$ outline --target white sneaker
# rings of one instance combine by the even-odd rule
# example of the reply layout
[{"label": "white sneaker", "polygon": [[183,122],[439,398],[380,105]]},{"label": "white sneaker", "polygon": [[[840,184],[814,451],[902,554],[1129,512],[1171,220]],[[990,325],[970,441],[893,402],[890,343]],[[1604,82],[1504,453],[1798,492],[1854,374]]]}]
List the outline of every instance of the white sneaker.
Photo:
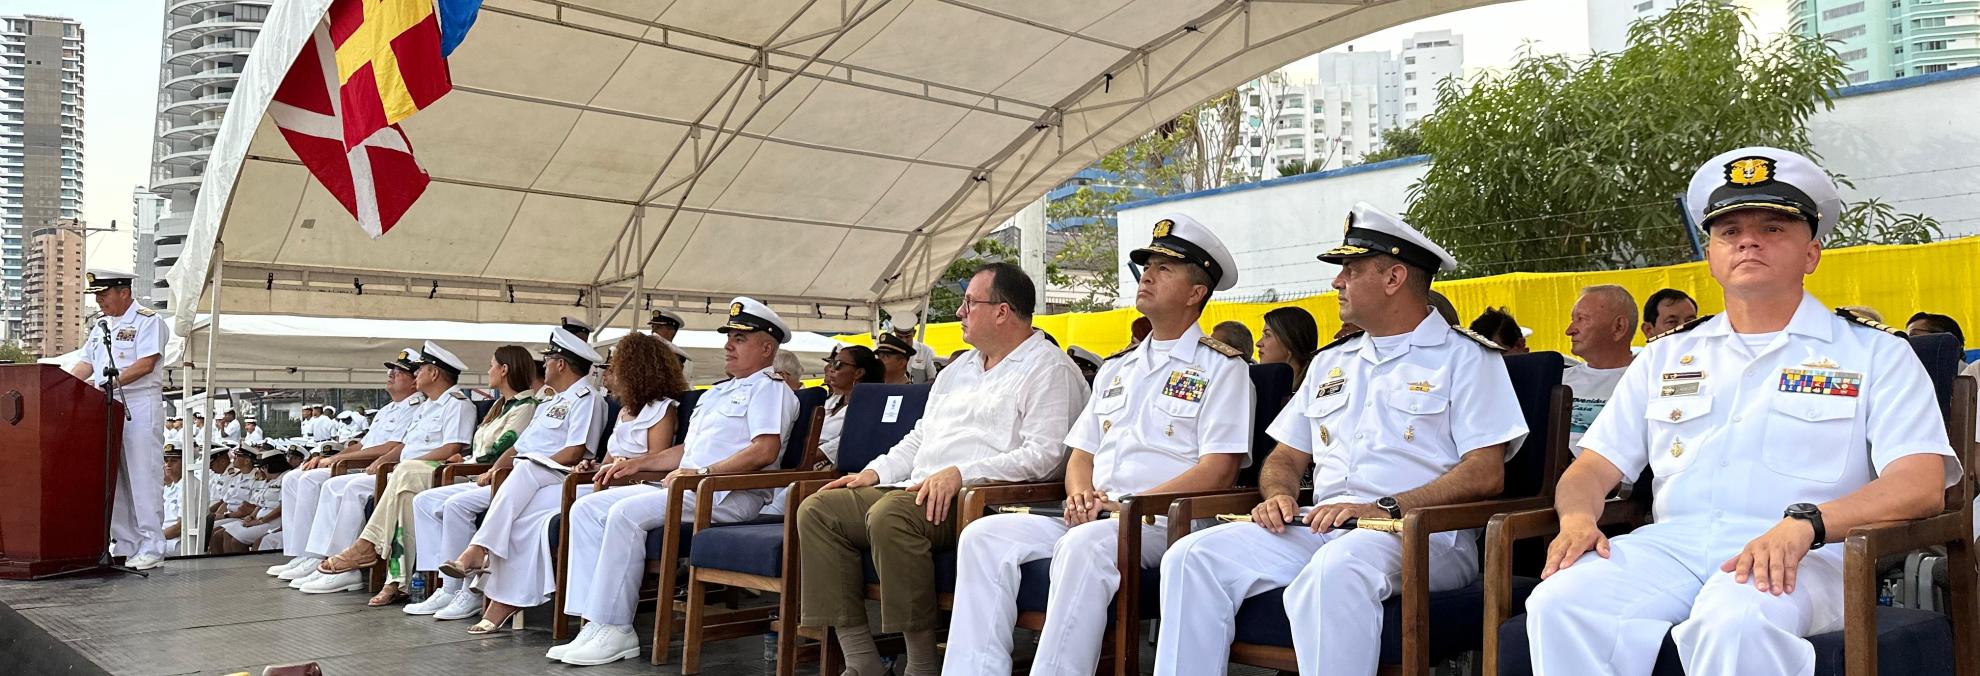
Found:
[{"label": "white sneaker", "polygon": [[456,592],[449,590],[443,589],[420,603],[406,605],[403,610],[406,614],[415,615],[432,615],[444,609],[451,604]]},{"label": "white sneaker", "polygon": [[280,579],[293,581],[317,573],[317,567],[322,563],[322,559],[312,557],[308,557],[276,576]]},{"label": "white sneaker", "polygon": [[446,608],[435,613],[434,619],[446,621],[464,619],[480,615],[485,603],[485,599],[481,593],[469,590],[464,590],[456,593],[452,601]]},{"label": "white sneaker", "polygon": [[638,635],[628,626],[602,626],[592,639],[566,652],[561,661],[566,664],[581,666],[590,666],[601,665],[638,656],[642,651]]},{"label": "white sneaker", "polygon": [[299,556],[291,559],[281,564],[276,565],[266,569],[266,574],[270,576],[277,576],[293,567],[307,557]]},{"label": "white sneaker", "polygon": [[310,594],[322,594],[364,590],[366,586],[366,576],[361,570],[351,570],[342,573],[332,574],[319,574],[315,581],[307,583],[300,588],[303,593]]},{"label": "white sneaker", "polygon": [[125,566],[135,570],[142,571],[153,569],[161,565],[164,557],[154,554],[140,554],[126,559]]},{"label": "white sneaker", "polygon": [[551,660],[561,661],[569,652],[594,638],[598,633],[598,629],[604,625],[594,622],[586,622],[577,637],[568,643],[553,647],[546,652],[546,657]]},{"label": "white sneaker", "polygon": [[311,567],[307,575],[293,579],[289,582],[288,586],[293,589],[302,589],[304,586],[317,580],[325,575]]}]

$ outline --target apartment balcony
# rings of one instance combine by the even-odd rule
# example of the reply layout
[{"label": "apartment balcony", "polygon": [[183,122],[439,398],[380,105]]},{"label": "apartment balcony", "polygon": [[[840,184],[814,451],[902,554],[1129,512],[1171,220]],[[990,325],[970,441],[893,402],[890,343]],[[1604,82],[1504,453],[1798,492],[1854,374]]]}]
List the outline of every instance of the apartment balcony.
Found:
[{"label": "apartment balcony", "polygon": [[233,56],[246,56],[252,49],[252,43],[241,44],[230,41],[223,41],[172,52],[165,62],[167,66],[175,68],[190,68],[211,59]]},{"label": "apartment balcony", "polygon": [[175,174],[164,172],[155,172],[154,177],[150,185],[150,192],[168,195],[175,192],[181,192],[195,190],[201,185],[204,176],[200,173],[192,172],[181,174]]},{"label": "apartment balcony", "polygon": [[193,91],[203,85],[209,85],[234,82],[240,78],[240,69],[233,67],[223,67],[210,69],[173,78],[165,82],[162,90]]},{"label": "apartment balcony", "polygon": [[219,121],[214,121],[175,126],[170,128],[161,134],[161,137],[177,142],[192,142],[196,143],[201,139],[208,139],[207,143],[199,144],[210,148],[210,138],[216,135],[221,125]]},{"label": "apartment balcony", "polygon": [[189,44],[196,39],[222,31],[233,30],[258,30],[262,22],[256,21],[237,20],[231,14],[171,28],[165,33],[165,39],[176,43]]},{"label": "apartment balcony", "polygon": [[197,113],[211,111],[224,111],[231,97],[231,92],[223,94],[210,94],[189,98],[180,98],[172,101],[161,108],[161,114],[190,116]]}]

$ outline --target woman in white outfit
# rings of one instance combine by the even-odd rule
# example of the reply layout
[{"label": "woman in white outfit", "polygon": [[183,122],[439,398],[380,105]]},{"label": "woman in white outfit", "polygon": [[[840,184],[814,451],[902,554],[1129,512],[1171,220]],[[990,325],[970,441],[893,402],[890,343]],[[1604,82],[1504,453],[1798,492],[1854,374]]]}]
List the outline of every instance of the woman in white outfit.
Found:
[{"label": "woman in white outfit", "polygon": [[[435,572],[448,555],[466,548],[475,528],[474,517],[485,511],[493,496],[488,486],[495,473],[485,471],[473,482],[436,486],[418,493],[413,500],[414,523],[400,526],[414,529],[412,567],[401,566],[419,573]],[[468,462],[491,465],[508,453],[543,399],[540,367],[526,348],[512,344],[498,349],[490,361],[487,377],[501,395],[476,428]],[[485,603],[481,592],[466,589],[463,579],[440,575],[443,587],[423,602],[406,605],[404,612],[415,615],[432,615],[441,620],[464,619],[480,612]]]},{"label": "woman in white outfit", "polygon": [[[885,367],[872,350],[864,346],[851,345],[841,347],[825,360],[826,368],[824,382],[831,394],[823,405],[826,415],[821,424],[819,449],[826,459],[814,469],[826,469],[837,465],[840,438],[855,386],[860,383],[884,383],[886,375]],[[788,488],[779,488],[761,513],[767,515],[783,515]]]},{"label": "woman in white outfit", "polygon": [[212,543],[219,553],[236,553],[249,551],[266,536],[281,529],[281,475],[290,469],[286,458],[279,453],[257,461],[255,473],[257,488],[249,494],[246,504],[255,505],[253,513],[241,519],[223,523],[218,529],[225,537],[214,536]]}]

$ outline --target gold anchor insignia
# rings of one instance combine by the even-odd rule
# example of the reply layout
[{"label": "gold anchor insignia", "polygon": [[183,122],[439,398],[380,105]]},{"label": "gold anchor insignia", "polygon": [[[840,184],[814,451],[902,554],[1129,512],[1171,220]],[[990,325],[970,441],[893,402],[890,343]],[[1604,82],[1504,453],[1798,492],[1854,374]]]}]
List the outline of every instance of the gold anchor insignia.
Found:
[{"label": "gold anchor insignia", "polygon": [[1415,434],[1413,425],[1406,427],[1403,437],[1407,441],[1413,441]]},{"label": "gold anchor insignia", "polygon": [[1694,358],[1692,355],[1684,355],[1679,359],[1679,363],[1685,365],[1693,364]]},{"label": "gold anchor insignia", "polygon": [[1165,436],[1173,436],[1174,428],[1172,423],[1166,427],[1165,432]]},{"label": "gold anchor insignia", "polygon": [[1679,457],[1685,452],[1681,441],[1673,441],[1672,445],[1669,452],[1673,458]]},{"label": "gold anchor insignia", "polygon": [[739,316],[743,311],[744,307],[742,303],[736,302],[731,305],[729,309],[729,315],[732,317]]},{"label": "gold anchor insignia", "polygon": [[1326,426],[1323,425],[1319,427],[1320,438],[1323,444],[1331,444],[1331,435]]},{"label": "gold anchor insignia", "polygon": [[1103,420],[1102,425],[1103,432],[1110,431],[1111,427],[1111,420]]}]

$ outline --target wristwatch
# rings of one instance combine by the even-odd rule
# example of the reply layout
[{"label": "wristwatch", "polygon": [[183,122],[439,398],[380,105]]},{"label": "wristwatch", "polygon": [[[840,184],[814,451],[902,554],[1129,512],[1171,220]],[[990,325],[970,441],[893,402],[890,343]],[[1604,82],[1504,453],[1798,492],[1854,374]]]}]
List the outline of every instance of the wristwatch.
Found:
[{"label": "wristwatch", "polygon": [[710,468],[706,467],[700,467],[694,469],[694,473],[698,475],[705,475],[710,473]]},{"label": "wristwatch", "polygon": [[1393,496],[1388,497],[1383,497],[1375,501],[1374,505],[1386,511],[1391,519],[1398,519],[1402,517],[1402,511],[1398,502]]},{"label": "wristwatch", "polygon": [[1809,522],[1813,529],[1814,537],[1809,550],[1820,549],[1826,542],[1826,533],[1820,508],[1816,504],[1806,503],[1796,503],[1789,506],[1784,512],[1784,518],[1802,519]]}]

